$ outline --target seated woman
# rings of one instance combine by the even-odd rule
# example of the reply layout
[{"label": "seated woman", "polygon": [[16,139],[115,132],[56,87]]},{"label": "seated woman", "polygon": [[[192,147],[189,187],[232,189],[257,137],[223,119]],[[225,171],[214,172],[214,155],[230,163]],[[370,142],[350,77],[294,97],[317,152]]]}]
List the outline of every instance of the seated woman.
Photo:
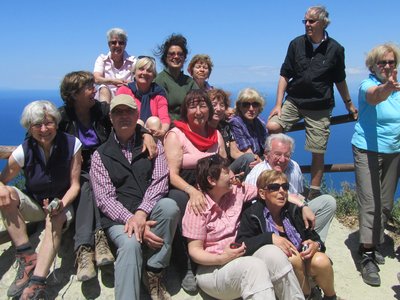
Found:
[{"label": "seated woman", "polygon": [[95,82],[99,87],[99,100],[109,103],[113,97],[114,97],[118,87],[128,83],[132,80],[132,75],[131,70],[136,58],[128,54],[125,50],[128,38],[126,33],[123,29],[117,28],[112,28],[107,33],[107,39],[109,50],[108,54],[103,54],[99,55],[95,62],[94,71]]},{"label": "seated woman", "polygon": [[207,81],[211,73],[213,66],[211,59],[208,55],[202,54],[196,54],[191,60],[188,66],[188,72],[192,77],[200,89],[209,90],[213,88]]},{"label": "seated woman", "polygon": [[247,153],[253,153],[255,162],[257,163],[261,161],[264,151],[264,145],[267,135],[267,131],[265,125],[261,120],[259,116],[263,109],[265,102],[262,96],[255,90],[250,88],[246,88],[239,93],[236,103],[236,114],[230,121],[234,138],[240,151]]},{"label": "seated woman", "polygon": [[[174,121],[174,127],[165,136],[164,142],[165,152],[170,172],[170,183],[172,187],[168,196],[176,201],[180,209],[182,217],[186,208],[186,204],[190,201],[190,206],[194,207],[195,212],[201,209],[205,202],[204,195],[194,187],[196,182],[195,173],[196,164],[199,159],[217,153],[226,158],[226,154],[222,136],[218,131],[208,125],[213,115],[213,107],[205,91],[201,90],[191,90],[186,96],[182,104],[181,113],[181,121]],[[196,289],[194,278],[189,264],[187,274],[182,282],[182,287],[188,291],[192,291]]]},{"label": "seated woman", "polygon": [[243,173],[242,178],[245,178],[250,171],[253,166],[258,162],[254,160],[254,155],[251,153],[245,153],[239,150],[232,132],[230,123],[226,121],[225,113],[230,104],[229,96],[226,92],[221,89],[210,89],[207,93],[212,103],[214,109],[214,113],[212,118],[209,122],[210,126],[219,130],[224,140],[225,144],[225,149],[227,153],[227,156],[231,163],[230,168],[234,173],[234,174]]},{"label": "seated woman", "polygon": [[[45,297],[46,278],[59,247],[64,224],[69,224],[73,216],[73,210],[71,204],[79,193],[79,176],[81,168],[81,142],[75,137],[57,130],[61,117],[57,109],[51,102],[42,100],[32,102],[25,107],[21,118],[21,123],[27,130],[29,135],[21,145],[12,153],[0,175],[0,210],[5,222],[7,230],[16,249],[16,259],[19,266],[16,278],[8,290],[7,297],[18,297],[22,294],[21,299],[30,299],[34,295],[40,298]],[[45,233],[38,254],[36,254],[28,238],[25,221],[40,221],[45,220]],[[15,187],[4,186],[18,175],[22,169],[25,179],[25,189],[22,191]]]},{"label": "seated woman", "polygon": [[289,186],[287,178],[285,174],[281,172],[273,170],[269,170],[261,173],[257,180],[257,184],[259,200],[247,209],[243,213],[236,241],[247,245],[246,251],[246,255],[251,255],[263,246],[272,244],[278,246],[287,255],[293,266],[298,279],[307,298],[311,291],[308,279],[310,275],[319,287],[323,290],[325,300],[332,299],[336,299],[334,287],[334,276],[331,262],[328,256],[320,251],[325,251],[325,247],[318,235],[314,230],[305,229],[300,207],[288,202],[288,192]]},{"label": "seated woman", "polygon": [[[82,71],[75,71],[65,75],[60,86],[60,93],[65,105],[59,108],[61,115],[61,120],[59,126],[59,130],[76,136],[82,143],[82,169],[80,179],[81,191],[75,204],[76,209],[75,236],[74,235],[75,244],[74,248],[77,256],[77,279],[80,281],[86,281],[96,276],[96,271],[93,261],[95,261],[97,266],[103,266],[114,262],[114,258],[108,246],[107,239],[101,226],[99,211],[93,198],[89,175],[92,155],[97,148],[107,140],[111,131],[111,124],[109,116],[109,104],[95,100],[94,76],[90,72]],[[145,143],[153,154],[154,152],[155,143],[149,134],[144,134]]]},{"label": "seated woman", "polygon": [[185,37],[179,34],[172,34],[166,39],[162,45],[160,45],[156,51],[156,55],[159,56],[161,61],[164,66],[164,70],[157,75],[155,82],[162,87],[163,87],[167,95],[168,105],[168,111],[172,120],[180,119],[179,118],[181,106],[187,93],[193,89],[198,89],[197,85],[194,80],[183,72],[182,70],[188,54],[187,41]]},{"label": "seated woman", "polygon": [[183,220],[183,235],[188,238],[189,254],[194,261],[199,264],[196,277],[199,287],[208,294],[218,299],[234,299],[238,298],[249,299],[275,299],[275,293],[280,300],[289,299],[304,299],[302,292],[291,265],[284,254],[277,246],[267,245],[259,249],[251,256],[244,256],[246,249],[246,243],[234,244],[240,216],[244,203],[255,198],[258,194],[255,186],[234,186],[234,175],[229,169],[229,161],[216,154],[209,157],[203,158],[198,161],[196,172],[197,176],[197,182],[206,199],[206,209],[196,215],[187,208]]},{"label": "seated woman", "polygon": [[94,201],[91,187],[89,179],[89,173],[91,161],[91,157],[97,147],[106,141],[111,131],[111,123],[109,117],[109,107],[108,103],[95,100],[96,89],[94,85],[94,78],[92,73],[84,71],[77,71],[66,74],[63,79],[60,86],[60,93],[65,105],[59,108],[61,115],[61,120],[59,126],[59,130],[76,136],[82,143],[82,164],[80,180],[81,190],[78,199],[74,204],[76,207],[75,229],[76,229],[74,238],[75,242],[74,249],[77,256],[77,279],[80,281],[86,281],[96,276],[96,271],[93,261],[98,266],[114,263],[114,258],[109,248],[105,234],[101,227],[99,211]]},{"label": "seated woman", "polygon": [[148,118],[152,116],[160,117],[161,122],[161,129],[153,130],[148,130],[157,138],[162,138],[169,129],[171,121],[168,112],[168,103],[166,98],[166,94],[163,88],[153,81],[157,74],[156,65],[154,58],[140,55],[133,69],[134,77],[134,81],[126,85],[120,87],[117,91],[117,95],[122,94],[128,94],[134,98],[138,106],[140,113],[140,120],[145,124]]}]

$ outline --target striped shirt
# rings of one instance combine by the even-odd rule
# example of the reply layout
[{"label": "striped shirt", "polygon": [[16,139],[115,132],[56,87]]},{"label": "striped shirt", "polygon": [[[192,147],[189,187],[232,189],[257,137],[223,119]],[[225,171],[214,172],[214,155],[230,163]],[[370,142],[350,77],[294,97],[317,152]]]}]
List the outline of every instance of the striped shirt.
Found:
[{"label": "striped shirt", "polygon": [[[90,177],[94,195],[97,205],[102,212],[112,220],[119,223],[125,224],[130,217],[132,217],[134,212],[131,212],[122,205],[117,198],[116,190],[110,178],[109,174],[102,161],[99,153],[95,151],[92,157],[92,162],[90,172]],[[169,171],[162,144],[158,140],[157,144],[158,154],[156,158],[154,158],[154,166],[151,183],[145,192],[142,202],[137,210],[141,210],[149,214],[152,210],[157,202],[168,192],[168,177]],[[117,138],[114,134],[115,139],[119,144],[120,148],[126,159],[130,162],[132,161],[132,149],[134,145],[134,141],[130,140],[126,146],[119,143]]]},{"label": "striped shirt", "polygon": [[257,190],[255,186],[245,185],[242,189],[234,185],[233,190],[223,196],[218,204],[212,200],[208,194],[205,194],[207,205],[206,210],[196,215],[189,211],[188,205],[182,221],[183,232],[183,236],[195,240],[199,240],[203,241],[204,250],[210,253],[220,254],[224,252],[224,248],[229,244],[235,241],[236,236],[239,226],[240,216],[244,202],[249,201],[256,198],[257,194]]},{"label": "striped shirt", "polygon": [[[284,172],[288,179],[289,187],[289,192],[292,194],[301,194],[303,191],[303,176],[300,168],[297,162],[290,160],[286,169]],[[257,164],[250,172],[245,179],[245,183],[248,184],[256,185],[257,179],[262,172],[266,170],[273,170],[269,163],[265,160]]]}]

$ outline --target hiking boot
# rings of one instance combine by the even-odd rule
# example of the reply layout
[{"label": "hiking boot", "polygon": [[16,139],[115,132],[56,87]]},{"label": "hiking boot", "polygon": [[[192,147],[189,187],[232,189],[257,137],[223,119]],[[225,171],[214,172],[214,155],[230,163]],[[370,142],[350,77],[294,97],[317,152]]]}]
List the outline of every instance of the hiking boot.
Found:
[{"label": "hiking boot", "polygon": [[385,264],[385,258],[381,252],[376,248],[366,249],[365,250],[361,244],[358,251],[358,253],[361,257],[365,251],[373,251],[373,257],[376,263],[381,265]]},{"label": "hiking boot", "polygon": [[95,257],[96,265],[98,266],[102,266],[106,265],[111,264],[115,261],[114,257],[111,251],[107,241],[107,238],[103,230],[98,230],[95,234]]},{"label": "hiking boot", "polygon": [[22,296],[21,294],[20,300],[33,300],[46,299],[45,289],[46,285],[44,284],[35,283],[31,282],[23,291]]},{"label": "hiking boot", "polygon": [[185,291],[186,292],[190,294],[196,293],[198,291],[197,286],[197,284],[195,276],[192,271],[192,270],[188,269],[181,283],[181,286]]},{"label": "hiking boot", "polygon": [[35,252],[27,254],[25,253],[16,255],[16,263],[18,264],[18,268],[16,276],[13,282],[9,288],[7,292],[7,296],[11,298],[19,296],[23,292],[24,288],[28,286],[29,280],[32,275],[36,265],[37,255]]},{"label": "hiking boot", "polygon": [[382,253],[379,252],[379,250],[375,249],[373,253],[374,257],[374,259],[376,262],[376,263],[381,265],[385,264],[385,258],[382,254]]},{"label": "hiking boot", "polygon": [[156,273],[149,271],[144,270],[143,277],[143,282],[148,291],[150,295],[152,300],[170,300],[172,299],[166,288],[162,282],[162,274],[163,272]]},{"label": "hiking boot", "polygon": [[82,245],[78,248],[76,261],[77,265],[77,280],[80,281],[87,281],[95,277],[96,277],[96,271],[94,265],[94,253],[90,246],[89,246]]},{"label": "hiking boot", "polygon": [[310,188],[309,191],[307,198],[307,201],[310,201],[317,197],[321,196],[322,194],[321,195],[321,190]]},{"label": "hiking boot", "polygon": [[372,253],[370,254],[365,253],[362,255],[361,266],[361,271],[362,277],[364,282],[372,286],[380,286],[381,282],[380,278],[379,273],[380,270],[375,261]]}]

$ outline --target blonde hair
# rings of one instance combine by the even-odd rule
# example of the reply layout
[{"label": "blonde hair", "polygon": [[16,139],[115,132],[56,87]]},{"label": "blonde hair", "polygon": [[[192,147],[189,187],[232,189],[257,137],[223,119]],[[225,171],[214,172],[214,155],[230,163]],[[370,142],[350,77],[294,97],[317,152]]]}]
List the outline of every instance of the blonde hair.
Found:
[{"label": "blonde hair", "polygon": [[256,185],[257,187],[257,189],[263,189],[269,184],[274,182],[278,180],[282,180],[286,182],[288,182],[287,176],[282,172],[274,170],[266,170],[261,173],[257,179]]},{"label": "blonde hair", "polygon": [[265,101],[263,97],[261,96],[259,92],[252,88],[245,88],[239,92],[238,98],[236,101],[236,112],[239,113],[240,111],[240,106],[242,102],[250,101],[251,100],[260,104],[260,112],[258,113],[261,113],[265,105]]},{"label": "blonde hair", "polygon": [[392,52],[393,52],[396,62],[396,69],[399,63],[400,54],[400,50],[398,46],[396,44],[392,43],[386,43],[377,46],[368,52],[365,63],[367,67],[371,73],[374,73],[373,68],[376,63],[386,54]]},{"label": "blonde hair", "polygon": [[139,58],[134,65],[132,71],[133,74],[135,74],[136,70],[142,68],[150,69],[153,74],[154,78],[155,77],[157,76],[156,63],[154,59],[150,57],[145,56],[140,58]]}]

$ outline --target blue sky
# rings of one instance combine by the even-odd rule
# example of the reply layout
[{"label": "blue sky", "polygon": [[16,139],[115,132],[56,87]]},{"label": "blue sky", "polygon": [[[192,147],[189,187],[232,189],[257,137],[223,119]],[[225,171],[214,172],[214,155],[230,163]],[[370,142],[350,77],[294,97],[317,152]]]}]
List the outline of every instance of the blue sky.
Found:
[{"label": "blue sky", "polygon": [[216,86],[228,89],[251,86],[275,93],[280,68],[287,50],[288,43],[296,36],[304,33],[304,27],[301,21],[307,8],[312,5],[324,4],[330,13],[331,22],[327,32],[345,47],[348,80],[351,92],[355,93],[359,82],[368,74],[364,65],[365,54],[375,45],[388,41],[399,43],[400,37],[398,14],[400,7],[400,0],[375,1],[331,0],[322,2],[289,0],[271,1],[264,0],[250,1],[219,0],[185,1],[172,0],[162,1],[91,1],[87,0],[51,1],[21,1],[15,0],[2,2],[0,23],[2,30],[1,54],[3,59],[0,80],[0,89],[58,89],[61,78],[68,72],[78,70],[92,70],[95,59],[101,53],[107,53],[106,32],[111,27],[120,27],[126,30],[129,36],[127,51],[132,55],[151,55],[156,46],[172,33],[181,33],[187,37],[190,52],[189,57],[199,53],[209,54],[214,62],[214,69],[209,81]]}]

